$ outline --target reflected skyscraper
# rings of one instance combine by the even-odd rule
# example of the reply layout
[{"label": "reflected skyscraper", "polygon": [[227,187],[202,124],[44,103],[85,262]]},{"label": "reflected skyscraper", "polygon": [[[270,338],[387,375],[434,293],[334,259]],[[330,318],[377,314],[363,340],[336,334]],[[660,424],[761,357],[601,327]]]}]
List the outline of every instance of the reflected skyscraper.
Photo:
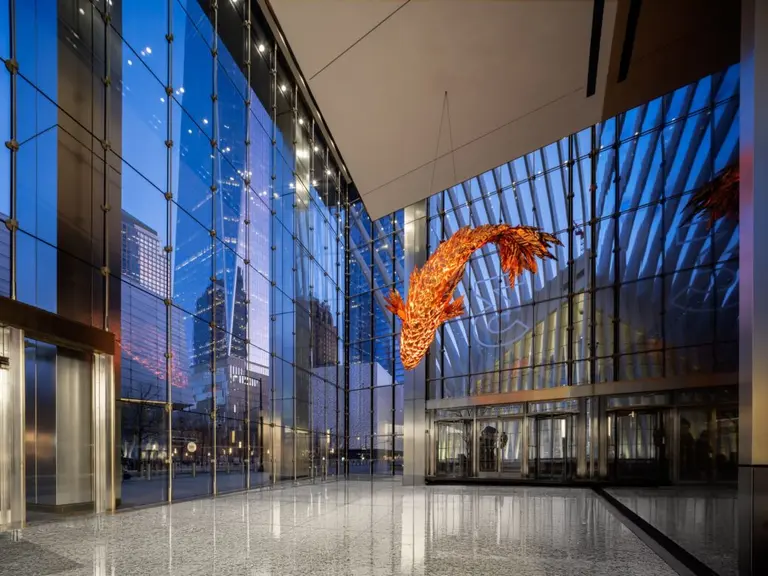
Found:
[{"label": "reflected skyscraper", "polygon": [[[121,380],[123,395],[133,398],[155,400],[165,399],[166,345],[168,335],[166,331],[166,307],[163,301],[167,294],[167,263],[157,232],[127,212],[122,210],[122,225],[121,275],[124,282],[121,299]],[[185,334],[184,315],[178,308],[171,307],[171,340],[173,401],[183,404],[191,403],[191,392],[187,375],[188,357]]]}]

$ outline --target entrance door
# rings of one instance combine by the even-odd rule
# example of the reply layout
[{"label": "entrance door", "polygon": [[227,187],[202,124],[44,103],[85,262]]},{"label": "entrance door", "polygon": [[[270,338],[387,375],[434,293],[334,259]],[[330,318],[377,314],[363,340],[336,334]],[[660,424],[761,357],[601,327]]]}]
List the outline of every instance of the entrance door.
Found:
[{"label": "entrance door", "polygon": [[662,425],[662,414],[658,411],[626,411],[615,413],[613,435],[615,439],[614,456],[614,478],[619,481],[624,480],[644,480],[654,482],[665,482],[666,459],[664,455],[666,441]]},{"label": "entrance door", "polygon": [[502,475],[509,476],[520,476],[522,472],[523,454],[523,420],[519,418],[514,419],[500,420],[500,427],[499,458],[500,467],[499,471]]},{"label": "entrance door", "polygon": [[519,417],[494,420],[484,420],[478,421],[478,448],[479,452],[478,465],[478,474],[486,477],[507,476],[520,476],[522,471],[523,453],[523,420]]},{"label": "entrance door", "polygon": [[470,466],[472,461],[471,452],[472,440],[471,431],[472,421],[460,421],[437,422],[436,459],[436,475],[446,477],[470,477]]},{"label": "entrance door", "polygon": [[574,429],[575,419],[570,415],[545,415],[530,420],[529,470],[536,479],[547,480],[559,480],[564,481],[570,479],[575,469],[575,436]]}]

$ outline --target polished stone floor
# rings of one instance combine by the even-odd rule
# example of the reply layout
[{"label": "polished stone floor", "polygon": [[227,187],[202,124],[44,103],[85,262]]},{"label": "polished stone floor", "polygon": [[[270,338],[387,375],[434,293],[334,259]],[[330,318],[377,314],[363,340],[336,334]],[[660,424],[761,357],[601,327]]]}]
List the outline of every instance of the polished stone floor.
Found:
[{"label": "polished stone floor", "polygon": [[390,481],[362,482],[351,481],[260,491],[129,511],[101,518],[79,517],[24,528],[20,543],[0,535],[0,574],[5,575],[191,575],[416,575],[612,575],[673,575],[673,571],[617,519],[591,491],[581,489],[450,486],[409,488]]},{"label": "polished stone floor", "polygon": [[619,501],[722,576],[736,576],[738,572],[738,539],[737,492],[735,488],[712,488],[689,486],[663,488],[612,488],[608,490]]}]

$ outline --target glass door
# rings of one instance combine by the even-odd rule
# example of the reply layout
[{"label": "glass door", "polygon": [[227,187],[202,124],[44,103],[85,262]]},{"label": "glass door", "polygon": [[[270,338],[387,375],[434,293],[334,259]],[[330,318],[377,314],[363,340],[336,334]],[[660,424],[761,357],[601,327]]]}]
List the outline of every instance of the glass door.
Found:
[{"label": "glass door", "polygon": [[479,437],[479,450],[478,471],[480,475],[496,475],[498,472],[498,447],[500,435],[498,427],[498,423],[495,419],[488,421],[478,421]]},{"label": "glass door", "polygon": [[535,459],[532,463],[536,479],[549,480],[565,480],[569,479],[575,466],[575,449],[574,418],[568,415],[548,415],[538,417],[532,421],[532,432],[534,432],[534,443],[528,457]]},{"label": "glass door", "polygon": [[436,423],[437,429],[436,452],[436,475],[446,477],[466,477],[470,475],[472,437],[471,432],[472,422],[468,420],[462,421],[440,421]]},{"label": "glass door", "polygon": [[616,413],[613,419],[615,444],[613,453],[614,457],[613,467],[615,480],[633,480],[662,481],[662,471],[660,459],[665,441],[661,424],[661,413],[657,411],[626,411]]},{"label": "glass door", "polygon": [[499,471],[502,475],[519,477],[522,472],[523,456],[523,420],[519,418],[514,419],[500,420],[499,457],[500,469]]}]

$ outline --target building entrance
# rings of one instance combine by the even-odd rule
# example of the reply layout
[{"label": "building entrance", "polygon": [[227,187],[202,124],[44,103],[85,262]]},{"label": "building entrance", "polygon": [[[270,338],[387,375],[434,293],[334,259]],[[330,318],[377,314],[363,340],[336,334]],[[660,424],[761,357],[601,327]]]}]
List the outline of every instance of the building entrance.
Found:
[{"label": "building entrance", "polygon": [[472,420],[457,420],[455,421],[443,421],[437,422],[436,457],[436,475],[444,477],[468,477],[471,473],[471,466],[473,455]]},{"label": "building entrance", "polygon": [[576,468],[576,415],[568,414],[566,415],[542,415],[529,419],[529,476],[536,479],[556,481],[568,481],[574,476]]},{"label": "building entrance", "polygon": [[485,477],[503,476],[508,477],[521,477],[523,471],[524,427],[524,418],[506,418],[504,419],[478,420],[478,476]]},{"label": "building entrance", "polygon": [[609,440],[608,453],[612,476],[615,481],[641,481],[655,484],[669,482],[669,470],[667,450],[667,436],[664,424],[664,413],[659,410],[627,410],[617,411],[609,415]]}]

